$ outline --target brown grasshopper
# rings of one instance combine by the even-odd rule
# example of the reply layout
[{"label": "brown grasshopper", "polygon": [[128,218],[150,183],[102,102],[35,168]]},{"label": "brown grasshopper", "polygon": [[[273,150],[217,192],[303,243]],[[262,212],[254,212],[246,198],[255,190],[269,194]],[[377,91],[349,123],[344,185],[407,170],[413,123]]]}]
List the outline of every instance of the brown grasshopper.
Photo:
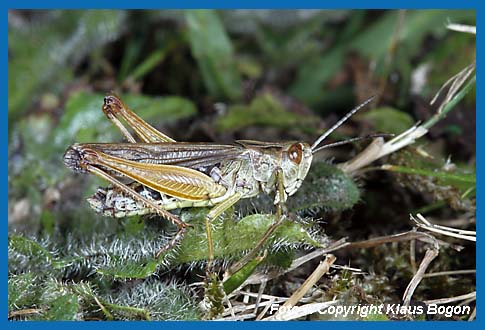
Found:
[{"label": "brown grasshopper", "polygon": [[[269,194],[275,191],[275,200],[280,216],[287,198],[292,195],[299,189],[312,164],[313,154],[324,148],[340,145],[372,136],[355,138],[318,147],[321,142],[356,112],[373,100],[373,96],[352,110],[321,136],[311,146],[304,142],[265,142],[241,140],[231,144],[177,142],[149,125],[128,108],[118,97],[110,95],[105,97],[102,109],[108,118],[123,134],[130,143],[96,143],[74,144],[67,149],[64,155],[64,162],[67,167],[77,172],[94,174],[110,182],[114,187],[99,192],[89,200],[92,207],[99,212],[116,217],[133,214],[156,213],[178,226],[178,231],[174,238],[162,248],[158,254],[171,248],[180,240],[188,225],[169,210],[191,207],[212,207],[205,219],[208,248],[208,265],[214,259],[214,253],[211,232],[211,221],[220,215],[227,209],[241,199],[253,197],[261,193]],[[106,211],[108,204],[108,194],[113,195],[112,206],[123,202],[131,205],[131,214],[130,207],[111,207],[111,213]],[[141,142],[138,142],[123,124],[121,120],[132,129]],[[133,183],[126,184],[119,180],[129,178]]]}]

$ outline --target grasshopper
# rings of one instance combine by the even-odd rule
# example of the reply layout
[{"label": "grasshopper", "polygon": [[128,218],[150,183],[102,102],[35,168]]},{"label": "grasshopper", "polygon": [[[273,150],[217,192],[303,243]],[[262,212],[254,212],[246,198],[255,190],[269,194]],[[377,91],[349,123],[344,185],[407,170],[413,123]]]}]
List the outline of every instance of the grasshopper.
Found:
[{"label": "grasshopper", "polygon": [[[97,143],[73,144],[64,153],[64,162],[67,167],[77,172],[94,174],[111,183],[112,187],[99,191],[88,201],[95,210],[109,216],[120,217],[133,214],[156,213],[170,221],[178,227],[178,233],[159,252],[157,256],[171,248],[182,238],[189,225],[168,211],[176,209],[192,207],[211,207],[205,219],[205,223],[208,245],[208,265],[213,261],[214,253],[211,231],[211,221],[241,199],[253,197],[261,193],[270,194],[275,192],[274,202],[277,207],[277,214],[281,216],[285,201],[299,189],[310,168],[314,154],[323,149],[374,136],[360,137],[325,145],[319,147],[320,143],[356,112],[372,101],[372,97],[353,109],[322,135],[311,145],[305,142],[292,141],[288,142],[263,142],[248,140],[237,140],[234,144],[196,143],[177,142],[154,128],[143,120],[132,111],[117,96],[109,95],[104,98],[102,110],[110,121],[122,132],[128,143]],[[122,121],[133,130],[140,141],[139,143],[129,131]],[[131,183],[122,182],[128,179]]]}]

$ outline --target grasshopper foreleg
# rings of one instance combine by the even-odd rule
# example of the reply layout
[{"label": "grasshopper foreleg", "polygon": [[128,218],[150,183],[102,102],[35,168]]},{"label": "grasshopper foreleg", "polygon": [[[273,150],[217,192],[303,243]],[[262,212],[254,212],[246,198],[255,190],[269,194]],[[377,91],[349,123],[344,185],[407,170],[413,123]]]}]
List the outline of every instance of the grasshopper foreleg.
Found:
[{"label": "grasshopper foreleg", "polygon": [[280,167],[277,171],[277,192],[278,196],[277,211],[277,216],[278,220],[283,217],[287,215],[287,210],[285,202],[286,200],[286,194],[284,186],[283,176],[283,172],[281,168]]},{"label": "grasshopper foreleg", "polygon": [[231,266],[226,272],[226,277],[230,276],[238,271],[254,258],[259,251],[266,242],[274,232],[282,223],[287,217],[287,209],[284,203],[285,198],[285,194],[283,180],[283,173],[281,169],[278,169],[276,173],[277,173],[277,185],[278,185],[276,193],[279,194],[277,206],[277,218],[276,222],[271,225],[265,232],[260,240],[254,248],[240,260]]}]

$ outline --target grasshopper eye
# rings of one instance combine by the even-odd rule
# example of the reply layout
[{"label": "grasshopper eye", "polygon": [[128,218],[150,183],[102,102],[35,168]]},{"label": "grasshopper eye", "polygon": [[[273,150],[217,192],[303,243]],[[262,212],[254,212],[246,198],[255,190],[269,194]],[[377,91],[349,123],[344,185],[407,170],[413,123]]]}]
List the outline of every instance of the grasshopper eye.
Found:
[{"label": "grasshopper eye", "polygon": [[300,143],[296,143],[291,146],[290,147],[288,151],[288,156],[291,161],[299,165],[302,159],[302,147]]}]

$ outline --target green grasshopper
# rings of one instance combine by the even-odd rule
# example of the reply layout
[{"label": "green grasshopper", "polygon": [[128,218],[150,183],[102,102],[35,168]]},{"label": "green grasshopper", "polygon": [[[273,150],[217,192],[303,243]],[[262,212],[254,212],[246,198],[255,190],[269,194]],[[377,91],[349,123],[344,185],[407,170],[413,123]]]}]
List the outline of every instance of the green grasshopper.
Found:
[{"label": "green grasshopper", "polygon": [[[178,142],[160,132],[144,121],[133,112],[116,96],[110,95],[105,97],[102,109],[106,116],[123,134],[130,143],[96,143],[74,144],[67,149],[64,155],[64,162],[67,167],[77,172],[94,174],[111,183],[112,187],[99,191],[88,201],[95,210],[108,216],[119,217],[136,214],[156,213],[170,221],[178,227],[178,231],[174,238],[161,249],[158,255],[174,246],[182,237],[189,225],[168,211],[176,209],[192,207],[211,207],[205,218],[206,231],[208,243],[208,265],[213,261],[214,253],[210,222],[241,199],[253,197],[261,193],[270,194],[275,192],[274,204],[278,206],[277,214],[281,216],[286,200],[298,190],[310,169],[314,153],[323,149],[375,136],[360,137],[325,145],[319,147],[320,143],[356,112],[372,101],[373,96],[352,110],[318,138],[311,146],[305,142],[263,142],[247,140],[239,140],[232,144]],[[124,125],[122,120],[130,127],[141,142],[137,141]],[[120,179],[130,179],[131,183],[123,183]]]}]

